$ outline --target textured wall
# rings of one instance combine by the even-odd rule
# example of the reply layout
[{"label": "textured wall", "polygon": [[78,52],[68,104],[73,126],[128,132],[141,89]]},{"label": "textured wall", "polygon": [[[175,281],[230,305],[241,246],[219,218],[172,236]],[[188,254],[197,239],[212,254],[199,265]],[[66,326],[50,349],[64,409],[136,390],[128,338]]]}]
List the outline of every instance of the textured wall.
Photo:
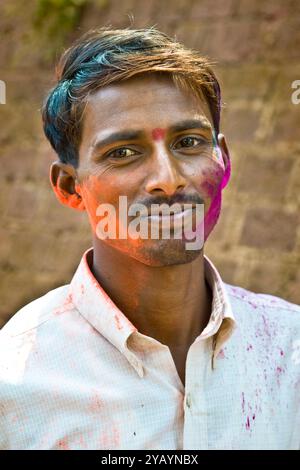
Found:
[{"label": "textured wall", "polygon": [[[278,295],[300,304],[300,144],[299,139],[300,107],[291,103],[291,83],[300,77],[300,2],[295,0],[238,0],[201,1],[119,0],[95,1],[84,8],[79,25],[65,39],[65,46],[88,28],[108,24],[115,27],[130,26],[141,27],[154,25],[206,54],[217,61],[217,72],[223,91],[222,131],[226,135],[232,155],[233,177],[224,195],[222,217],[206,247],[206,251],[219,268],[225,281],[257,291]],[[85,249],[91,245],[89,227],[85,215],[60,206],[51,190],[48,180],[49,165],[55,157],[42,133],[39,109],[43,95],[53,82],[54,60],[47,57],[51,43],[43,29],[38,33],[33,30],[32,21],[36,2],[28,2],[2,0],[0,19],[0,79],[5,80],[7,87],[7,104],[0,105],[1,179],[0,202],[1,217],[0,238],[0,264],[1,286],[0,323],[2,324],[21,306],[56,286],[68,283]]]}]

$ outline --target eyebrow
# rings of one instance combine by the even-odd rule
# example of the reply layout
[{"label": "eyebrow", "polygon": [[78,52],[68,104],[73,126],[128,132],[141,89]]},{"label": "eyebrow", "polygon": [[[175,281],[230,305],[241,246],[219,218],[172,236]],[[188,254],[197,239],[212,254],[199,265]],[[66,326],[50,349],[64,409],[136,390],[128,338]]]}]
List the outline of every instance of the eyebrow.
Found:
[{"label": "eyebrow", "polygon": [[[126,130],[122,131],[114,132],[104,139],[98,140],[92,145],[92,155],[94,155],[97,151],[106,146],[120,141],[133,141],[145,136],[145,131],[141,130]],[[197,129],[212,130],[212,126],[207,119],[191,119],[182,121],[171,126],[167,130],[169,133],[174,133],[190,129]]]},{"label": "eyebrow", "polygon": [[107,137],[103,139],[96,141],[92,146],[92,150],[93,152],[105,146],[119,141],[130,140],[135,140],[143,136],[144,132],[140,130],[126,130],[122,131],[114,132]]},{"label": "eyebrow", "polygon": [[169,130],[174,133],[177,132],[183,131],[189,129],[197,129],[212,130],[212,126],[211,125],[207,119],[190,119],[178,123],[172,126],[170,126]]}]

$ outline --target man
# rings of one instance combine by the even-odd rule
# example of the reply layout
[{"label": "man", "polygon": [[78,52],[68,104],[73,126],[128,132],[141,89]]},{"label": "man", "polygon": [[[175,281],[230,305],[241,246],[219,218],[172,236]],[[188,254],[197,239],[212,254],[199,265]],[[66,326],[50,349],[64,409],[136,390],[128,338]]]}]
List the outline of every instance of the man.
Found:
[{"label": "man", "polygon": [[[275,297],[255,293],[223,283],[217,270],[204,253],[204,244],[217,222],[221,208],[221,195],[230,177],[230,158],[225,138],[219,131],[221,101],[219,84],[207,60],[152,28],[142,30],[116,30],[102,29],[88,33],[64,53],[57,70],[57,84],[49,94],[43,106],[44,132],[60,158],[51,165],[50,180],[58,200],[71,208],[87,212],[92,232],[93,246],[85,252],[70,284],[55,289],[21,309],[1,331],[1,447],[5,449],[298,449],[300,444],[299,413],[300,362],[297,353],[300,335],[300,307]],[[189,230],[177,231],[178,226],[190,221]],[[163,208],[175,207],[174,212],[164,213]],[[197,243],[190,247],[194,236]]]}]

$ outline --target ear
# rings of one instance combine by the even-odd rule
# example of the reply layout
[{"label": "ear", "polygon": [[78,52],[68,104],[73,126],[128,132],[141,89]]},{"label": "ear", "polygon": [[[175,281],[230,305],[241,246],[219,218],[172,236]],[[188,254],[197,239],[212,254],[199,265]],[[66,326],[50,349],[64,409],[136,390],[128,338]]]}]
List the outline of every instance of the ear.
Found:
[{"label": "ear", "polygon": [[222,183],[222,189],[226,187],[230,178],[231,170],[231,165],[230,154],[227,145],[225,137],[223,134],[218,134],[218,141],[219,147],[221,151],[223,160],[225,167],[225,171]]},{"label": "ear", "polygon": [[86,210],[80,192],[80,185],[76,184],[77,178],[76,171],[74,167],[69,164],[65,164],[59,161],[55,161],[51,166],[49,175],[52,188],[58,200],[63,204],[72,208],[76,210],[82,211]]}]

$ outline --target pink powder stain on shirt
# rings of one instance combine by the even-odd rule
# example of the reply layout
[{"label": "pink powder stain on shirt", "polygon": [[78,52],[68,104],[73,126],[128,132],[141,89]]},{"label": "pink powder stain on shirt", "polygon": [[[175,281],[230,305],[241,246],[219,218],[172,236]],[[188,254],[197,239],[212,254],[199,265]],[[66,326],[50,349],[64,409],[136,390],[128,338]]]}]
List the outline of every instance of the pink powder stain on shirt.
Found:
[{"label": "pink powder stain on shirt", "polygon": [[81,294],[84,294],[84,285],[82,284],[81,283],[80,288]]},{"label": "pink powder stain on shirt", "polygon": [[[246,430],[250,430],[250,419],[248,415],[247,418],[245,425],[246,429]],[[252,420],[254,421],[256,417],[255,413],[253,413],[252,416]]]},{"label": "pink powder stain on shirt", "polygon": [[116,446],[118,446],[120,442],[120,434],[119,430],[115,427],[113,429],[113,444]]},{"label": "pink powder stain on shirt", "polygon": [[24,429],[25,424],[26,426],[26,421],[28,420],[28,416],[23,414],[25,413],[24,412],[20,410],[21,411],[18,411],[12,416],[11,421],[13,423],[17,423],[19,431],[21,431],[21,429]]},{"label": "pink powder stain on shirt", "polygon": [[65,306],[63,307],[69,307],[71,303],[73,308],[73,298],[72,293],[69,293],[65,300],[63,305]]},{"label": "pink powder stain on shirt", "polygon": [[58,441],[58,449],[61,450],[70,450],[70,449],[67,438],[63,438]]},{"label": "pink powder stain on shirt", "polygon": [[82,434],[81,436],[80,434],[79,438],[79,442],[82,449],[87,448],[86,442]]},{"label": "pink powder stain on shirt", "polygon": [[275,371],[276,375],[277,383],[279,387],[280,385],[280,381],[281,377],[284,372],[284,369],[282,367],[278,366],[277,366]]},{"label": "pink powder stain on shirt", "polygon": [[66,311],[71,310],[74,308],[73,300],[73,296],[72,293],[69,293],[65,299],[61,307],[59,307],[53,310],[53,313],[56,315],[60,314]]},{"label": "pink powder stain on shirt", "polygon": [[222,349],[219,351],[218,358],[223,359],[225,358],[224,350]]},{"label": "pink powder stain on shirt", "polygon": [[11,422],[15,423],[18,422],[18,416],[16,415],[14,415],[11,420]]},{"label": "pink powder stain on shirt", "polygon": [[102,449],[106,449],[117,448],[120,446],[120,433],[116,426],[113,426],[111,430],[112,431],[105,431],[101,433],[100,442],[100,446]]},{"label": "pink powder stain on shirt", "polygon": [[99,395],[99,392],[94,392],[91,399],[90,406],[90,410],[93,412],[97,412],[101,410],[103,406],[102,400],[101,399]]},{"label": "pink powder stain on shirt", "polygon": [[123,328],[120,322],[120,318],[119,318],[118,314],[115,314],[114,316],[118,330],[121,330]]}]

